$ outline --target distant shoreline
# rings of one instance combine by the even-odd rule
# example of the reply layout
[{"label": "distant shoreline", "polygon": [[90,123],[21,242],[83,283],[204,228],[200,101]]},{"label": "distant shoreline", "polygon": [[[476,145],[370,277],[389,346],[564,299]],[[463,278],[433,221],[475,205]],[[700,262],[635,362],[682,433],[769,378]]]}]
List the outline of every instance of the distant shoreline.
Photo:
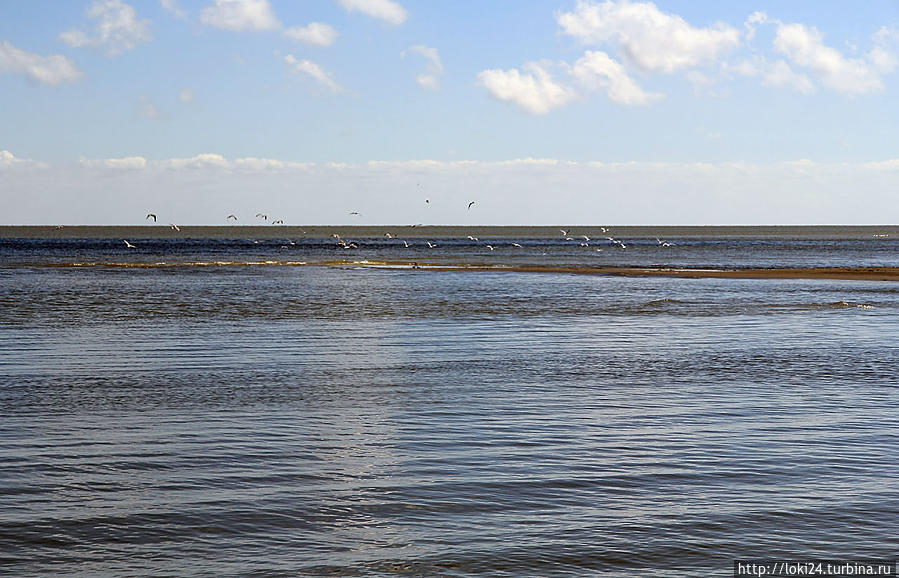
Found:
[{"label": "distant shoreline", "polygon": [[173,230],[169,224],[151,224],[126,225],[0,225],[0,239],[58,238],[65,239],[98,239],[205,238],[222,239],[245,238],[267,239],[290,238],[327,238],[336,233],[346,238],[382,238],[387,232],[397,238],[464,238],[469,235],[487,239],[515,238],[524,239],[559,239],[562,229],[575,236],[586,234],[598,241],[609,235],[618,238],[718,238],[723,239],[748,238],[838,239],[843,238],[899,238],[899,225],[613,225],[606,224],[588,225],[439,225],[415,224],[373,225],[350,224],[338,225],[282,225],[260,224],[204,225],[178,225],[179,230]]}]

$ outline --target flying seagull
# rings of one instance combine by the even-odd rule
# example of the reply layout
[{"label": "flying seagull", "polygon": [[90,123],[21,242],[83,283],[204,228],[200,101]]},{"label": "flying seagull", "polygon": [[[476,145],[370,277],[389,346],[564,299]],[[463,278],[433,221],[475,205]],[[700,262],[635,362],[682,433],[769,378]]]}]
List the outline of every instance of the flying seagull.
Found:
[{"label": "flying seagull", "polygon": [[560,229],[561,232],[563,237],[568,237],[570,232],[570,230]]},{"label": "flying seagull", "polygon": [[146,219],[152,218],[155,223],[157,221],[157,217],[155,214],[151,213],[149,213],[148,215],[147,213]]},{"label": "flying seagull", "polygon": [[352,211],[348,213],[350,214],[348,215],[353,215],[357,216],[361,214],[357,211]]},{"label": "flying seagull", "polygon": [[274,225],[279,224],[284,224],[284,221],[280,219],[278,220],[272,221],[271,225],[272,224]]},{"label": "flying seagull", "polygon": [[261,213],[257,213],[255,216],[258,218],[261,218],[267,221],[268,217],[266,214]]},{"label": "flying seagull", "polygon": [[127,248],[136,248],[136,246],[130,243],[126,240],[123,240]]},{"label": "flying seagull", "polygon": [[437,247],[437,244],[433,244],[429,241],[426,241],[429,248],[433,248]]},{"label": "flying seagull", "polygon": [[175,224],[170,224],[171,229],[176,231],[180,231],[180,228]]},{"label": "flying seagull", "polygon": [[470,209],[475,203],[475,201],[471,201],[468,205],[468,210],[470,210]]},{"label": "flying seagull", "polygon": [[470,235],[467,238],[472,241],[478,241],[478,238]]},{"label": "flying seagull", "polygon": [[237,216],[233,214],[230,214],[226,219],[226,220],[230,219],[234,219],[236,221],[238,220]]}]

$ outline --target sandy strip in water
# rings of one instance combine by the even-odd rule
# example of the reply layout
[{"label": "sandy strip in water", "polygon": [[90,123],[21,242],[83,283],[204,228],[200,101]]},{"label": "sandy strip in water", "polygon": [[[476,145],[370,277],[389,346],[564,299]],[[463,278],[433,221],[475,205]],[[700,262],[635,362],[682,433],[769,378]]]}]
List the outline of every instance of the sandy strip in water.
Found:
[{"label": "sandy strip in water", "polygon": [[627,276],[653,276],[691,278],[781,279],[820,279],[845,280],[899,281],[899,267],[843,267],[723,269],[675,268],[562,266],[542,265],[461,265],[417,263],[345,262],[339,264],[389,268],[406,267],[427,270],[463,270],[585,274]]}]

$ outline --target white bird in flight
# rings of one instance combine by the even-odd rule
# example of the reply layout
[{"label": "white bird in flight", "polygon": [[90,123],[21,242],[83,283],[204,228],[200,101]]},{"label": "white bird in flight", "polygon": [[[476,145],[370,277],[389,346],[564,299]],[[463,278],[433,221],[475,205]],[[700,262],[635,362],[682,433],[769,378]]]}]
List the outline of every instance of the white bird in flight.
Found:
[{"label": "white bird in flight", "polygon": [[476,203],[475,201],[471,201],[468,205],[468,211]]},{"label": "white bird in flight", "polygon": [[429,241],[426,241],[427,244],[429,248],[433,248],[437,247],[437,244],[433,244]]},{"label": "white bird in flight", "polygon": [[261,213],[257,213],[255,216],[258,218],[262,218],[263,220],[267,220],[268,218],[269,217],[265,214]]},{"label": "white bird in flight", "polygon": [[170,224],[171,229],[176,231],[180,231],[180,229],[177,225],[172,223],[173,224]]},{"label": "white bird in flight", "polygon": [[127,248],[136,248],[136,246],[130,243],[126,240],[123,240]]},{"label": "white bird in flight", "polygon": [[155,223],[157,221],[157,217],[156,215],[152,213],[148,213],[146,217],[146,219],[152,218]]},{"label": "white bird in flight", "polygon": [[231,214],[226,218],[226,222],[228,219],[232,219],[236,221],[238,220],[237,216],[233,214]]}]

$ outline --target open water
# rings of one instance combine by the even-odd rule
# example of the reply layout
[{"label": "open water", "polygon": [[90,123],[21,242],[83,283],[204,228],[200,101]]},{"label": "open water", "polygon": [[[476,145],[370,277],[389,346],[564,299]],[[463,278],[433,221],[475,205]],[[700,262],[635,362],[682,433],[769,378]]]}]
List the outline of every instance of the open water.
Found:
[{"label": "open water", "polygon": [[[899,541],[899,284],[891,282],[784,279],[691,279],[513,271],[520,265],[639,266],[718,268],[899,266],[899,229],[892,227],[667,228],[573,227],[567,241],[558,228],[336,228],[0,227],[0,574],[22,576],[83,575],[226,576],[259,575],[730,576],[735,558],[895,558]],[[435,264],[479,267],[442,271]]]}]

